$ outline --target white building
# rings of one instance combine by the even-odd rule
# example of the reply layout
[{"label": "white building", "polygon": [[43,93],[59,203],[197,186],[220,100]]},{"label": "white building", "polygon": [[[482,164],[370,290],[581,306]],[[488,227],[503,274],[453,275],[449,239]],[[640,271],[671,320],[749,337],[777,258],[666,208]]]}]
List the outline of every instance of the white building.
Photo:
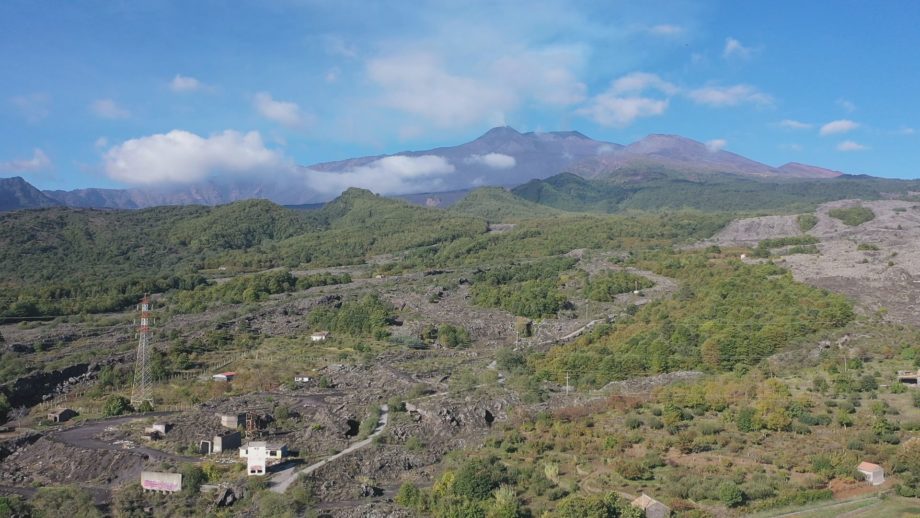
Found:
[{"label": "white building", "polygon": [[879,465],[863,461],[857,467],[857,471],[864,475],[866,481],[875,486],[880,485],[884,483],[884,469]]},{"label": "white building", "polygon": [[225,372],[221,373],[212,375],[212,380],[216,381],[227,382],[232,381],[235,376],[236,376],[237,372]]},{"label": "white building", "polygon": [[327,340],[329,336],[329,332],[323,331],[319,331],[321,332],[316,332],[312,333],[311,338],[313,342],[323,341]]},{"label": "white building", "polygon": [[631,502],[631,505],[643,510],[646,518],[665,518],[670,517],[671,509],[661,502],[654,499],[643,493],[642,495]]},{"label": "white building", "polygon": [[247,474],[259,476],[265,475],[267,471],[267,467],[281,461],[287,454],[287,449],[286,445],[268,443],[263,441],[251,441],[239,450],[241,458],[247,458]]},{"label": "white building", "polygon": [[309,376],[305,376],[301,375],[302,376],[295,376],[294,381],[297,383],[308,383],[312,380]]}]

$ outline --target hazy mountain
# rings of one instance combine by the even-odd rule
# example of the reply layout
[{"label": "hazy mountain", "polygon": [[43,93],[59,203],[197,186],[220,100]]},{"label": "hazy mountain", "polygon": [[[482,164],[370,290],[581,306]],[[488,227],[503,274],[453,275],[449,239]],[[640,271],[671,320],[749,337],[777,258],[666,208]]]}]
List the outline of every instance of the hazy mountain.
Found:
[{"label": "hazy mountain", "polygon": [[21,177],[14,177],[10,178],[0,178],[0,211],[6,211],[30,208],[36,208],[56,206],[61,204],[34,187]]},{"label": "hazy mountain", "polygon": [[534,179],[544,179],[563,172],[570,172],[589,179],[612,179],[620,183],[636,183],[678,175],[691,179],[723,174],[764,179],[834,177],[842,173],[818,167],[792,163],[776,168],[688,138],[672,135],[651,135],[626,146],[592,139],[576,131],[521,133],[510,127],[498,127],[490,130],[475,140],[455,146],[354,158],[302,167],[303,178],[294,175],[282,178],[270,176],[243,179],[209,180],[196,185],[165,189],[142,188],[122,189],[80,189],[72,191],[45,191],[46,195],[66,205],[80,207],[137,208],[160,205],[185,204],[216,205],[244,199],[262,198],[289,205],[309,205],[330,198],[310,189],[309,173],[328,175],[361,172],[371,180],[391,173],[380,165],[393,157],[409,157],[434,156],[451,171],[437,176],[431,184],[418,184],[418,191],[438,191],[419,195],[397,190],[395,195],[419,204],[447,207],[471,189],[481,186],[517,186]]},{"label": "hazy mountain", "polygon": [[788,164],[782,168],[776,168],[700,142],[680,136],[653,134],[618,150],[580,161],[569,168],[569,171],[587,178],[594,178],[640,173],[673,172],[694,175],[719,173],[767,178],[779,177],[816,178],[838,176],[842,173],[816,167],[799,164]]}]

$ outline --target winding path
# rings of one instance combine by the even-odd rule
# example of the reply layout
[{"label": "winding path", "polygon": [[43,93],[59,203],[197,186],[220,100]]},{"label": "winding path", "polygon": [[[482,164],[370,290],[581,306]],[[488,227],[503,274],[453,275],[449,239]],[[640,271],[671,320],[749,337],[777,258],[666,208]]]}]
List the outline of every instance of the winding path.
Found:
[{"label": "winding path", "polygon": [[388,421],[389,409],[387,405],[382,405],[380,418],[377,426],[373,432],[364,440],[352,444],[340,452],[324,459],[305,468],[299,469],[295,466],[286,469],[278,472],[271,476],[269,484],[269,489],[274,492],[279,493],[284,493],[293,482],[300,476],[307,476],[328,463],[346,455],[366,447],[372,443],[373,439],[381,434],[384,430]]}]

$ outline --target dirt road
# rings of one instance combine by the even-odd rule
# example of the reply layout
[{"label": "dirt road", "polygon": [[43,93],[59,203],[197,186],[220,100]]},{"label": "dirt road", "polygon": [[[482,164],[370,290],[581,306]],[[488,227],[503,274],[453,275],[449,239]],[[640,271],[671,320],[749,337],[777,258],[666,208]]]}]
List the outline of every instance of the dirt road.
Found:
[{"label": "dirt road", "polygon": [[383,432],[388,422],[389,409],[387,405],[382,405],[380,418],[377,426],[373,432],[365,439],[349,446],[340,452],[305,468],[299,469],[296,466],[288,468],[272,475],[269,488],[272,491],[278,493],[284,493],[293,482],[300,476],[307,476],[326,464],[351,453],[364,448],[372,443],[373,439]]},{"label": "dirt road", "polygon": [[116,444],[98,439],[97,436],[105,432],[107,428],[120,425],[131,421],[151,417],[157,417],[171,414],[171,412],[157,412],[153,413],[89,421],[72,428],[49,434],[47,438],[75,447],[87,449],[118,451],[126,451],[138,454],[153,459],[169,460],[179,462],[198,462],[199,458],[178,455],[131,443]]}]

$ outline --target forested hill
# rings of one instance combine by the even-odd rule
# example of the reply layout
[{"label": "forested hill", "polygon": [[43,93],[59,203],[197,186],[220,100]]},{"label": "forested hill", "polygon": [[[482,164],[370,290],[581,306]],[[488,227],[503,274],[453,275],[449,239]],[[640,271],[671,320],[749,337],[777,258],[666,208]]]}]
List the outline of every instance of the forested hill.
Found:
[{"label": "forested hill", "polygon": [[532,202],[569,211],[590,211],[611,213],[629,209],[652,210],[687,208],[708,211],[752,211],[756,210],[787,211],[811,210],[820,203],[843,199],[879,199],[890,195],[905,196],[920,189],[920,180],[900,180],[848,175],[823,179],[773,179],[769,181],[732,175],[691,175],[659,168],[652,170],[631,169],[602,179],[588,179],[566,172],[543,180],[533,180],[511,190],[514,195]]},{"label": "forested hill", "polygon": [[224,266],[231,271],[257,270],[279,266],[326,265],[360,262],[368,255],[392,252],[485,233],[486,227],[484,220],[448,214],[444,211],[413,206],[405,202],[383,198],[364,190],[350,189],[318,211],[307,212],[293,211],[263,200],[250,200],[217,207],[185,206],[160,207],[135,211],[114,211],[58,207],[0,214],[0,316],[21,317],[115,310],[134,303],[142,293],[191,288],[206,281],[199,272]]},{"label": "forested hill", "polygon": [[511,222],[529,219],[557,216],[564,213],[560,210],[524,199],[500,187],[484,187],[472,191],[459,201],[450,207],[449,212],[459,214],[480,217],[490,222]]}]

